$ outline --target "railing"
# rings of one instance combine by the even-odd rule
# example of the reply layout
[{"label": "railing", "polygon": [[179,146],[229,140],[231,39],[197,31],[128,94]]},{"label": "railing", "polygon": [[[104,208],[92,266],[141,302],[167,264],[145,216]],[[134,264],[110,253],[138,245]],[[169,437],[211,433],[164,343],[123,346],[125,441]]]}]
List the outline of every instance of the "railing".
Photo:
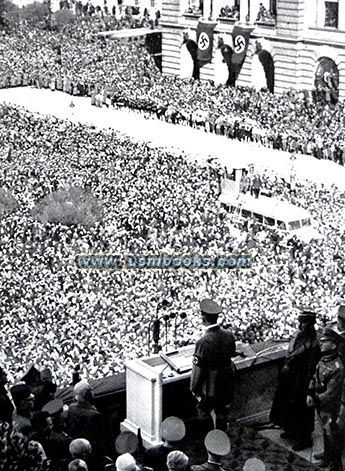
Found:
[{"label": "railing", "polygon": [[262,29],[275,29],[276,25],[276,21],[275,19],[271,19],[269,20],[265,20],[255,21],[254,25],[255,24],[258,27]]},{"label": "railing", "polygon": [[219,21],[222,22],[234,25],[240,19],[233,17],[226,16],[224,15],[220,15],[218,18]]},{"label": "railing", "polygon": [[183,12],[183,16],[187,17],[188,18],[199,18],[202,16],[202,12],[199,8],[195,8],[189,7],[191,8],[187,8],[187,10]]}]

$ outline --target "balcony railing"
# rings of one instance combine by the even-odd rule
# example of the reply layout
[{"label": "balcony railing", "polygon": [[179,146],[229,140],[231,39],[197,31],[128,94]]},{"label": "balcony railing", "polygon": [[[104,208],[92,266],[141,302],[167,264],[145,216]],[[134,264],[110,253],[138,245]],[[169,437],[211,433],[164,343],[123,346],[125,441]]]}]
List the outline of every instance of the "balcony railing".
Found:
[{"label": "balcony railing", "polygon": [[270,29],[275,29],[276,25],[276,20],[272,18],[272,19],[263,20],[255,21],[255,25],[260,28],[263,29],[267,29],[272,30]]},{"label": "balcony railing", "polygon": [[184,13],[183,11],[183,16],[187,17],[188,18],[195,18],[197,19],[201,17],[202,15],[202,11],[198,8],[189,7]]}]

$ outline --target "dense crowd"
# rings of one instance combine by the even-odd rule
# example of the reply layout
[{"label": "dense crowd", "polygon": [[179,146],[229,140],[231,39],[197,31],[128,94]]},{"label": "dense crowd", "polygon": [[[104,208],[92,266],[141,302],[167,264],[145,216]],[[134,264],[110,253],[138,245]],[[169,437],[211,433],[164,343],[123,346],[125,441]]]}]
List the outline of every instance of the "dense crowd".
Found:
[{"label": "dense crowd", "polygon": [[[52,118],[44,118],[4,105],[1,110],[0,135],[3,151],[0,179],[1,186],[11,191],[18,202],[18,207],[2,217],[0,224],[3,282],[1,288],[2,350],[11,381],[17,377],[21,368],[33,361],[53,369],[62,385],[68,384],[71,370],[78,363],[92,378],[122,371],[124,360],[149,353],[148,335],[162,299],[169,300],[170,307],[158,310],[158,315],[184,312],[188,316],[169,320],[167,343],[171,346],[192,343],[200,336],[200,321],[195,314],[199,298],[207,292],[225,307],[225,323],[231,326],[238,340],[248,342],[288,336],[294,327],[296,312],[292,302],[317,302],[322,316],[328,316],[343,288],[342,220],[344,196],[335,188],[329,190],[311,185],[296,188],[296,195],[290,195],[287,182],[265,178],[265,185],[275,195],[309,209],[325,235],[324,240],[305,246],[293,240],[280,241],[255,227],[239,236],[229,228],[229,216],[218,204],[220,169],[187,163],[183,156],[176,156],[118,136],[109,131],[101,131]],[[249,248],[254,258],[253,269],[233,272],[205,270],[79,270],[74,263],[76,254],[206,254],[213,256],[231,252],[246,252]],[[91,228],[39,222],[33,218],[35,204],[52,191],[76,186],[86,188],[103,202],[103,220]],[[161,342],[167,348],[163,332]]]},{"label": "dense crowd", "polygon": [[[40,371],[33,366],[29,369],[20,382],[8,388],[6,371],[0,367],[0,471],[189,471],[199,471],[204,467],[197,465],[205,454],[195,444],[203,439],[209,462],[221,464],[222,459],[235,465],[235,461],[230,455],[231,446],[228,434],[221,430],[211,430],[207,432],[188,426],[188,434],[183,420],[173,416],[167,417],[160,425],[162,444],[144,449],[139,428],[138,434],[128,431],[119,432],[118,427],[109,415],[99,409],[92,386],[85,380],[76,379],[73,385],[73,402],[68,405],[55,398],[56,385],[51,378],[51,372],[47,369]],[[237,454],[236,465],[242,460],[242,465],[230,468],[246,471],[265,471],[265,466],[263,462],[253,457],[246,461],[239,459]],[[181,450],[188,451],[187,455]]]},{"label": "dense crowd", "polygon": [[73,95],[86,95],[94,98],[98,93],[104,97],[104,101],[154,115],[171,122],[201,127],[207,131],[225,135],[229,138],[255,142],[259,145],[312,155],[319,159],[329,159],[344,165],[345,127],[343,121],[344,103],[315,104],[310,93],[290,91],[278,96],[264,90],[257,92],[250,88],[214,86],[210,83],[161,75],[146,50],[138,43],[122,44],[116,41],[97,39],[92,28],[98,24],[83,18],[63,34],[29,29],[24,26],[19,31],[4,36],[0,46],[0,87],[27,85],[62,90]]},{"label": "dense crowd", "polygon": [[[165,349],[196,343],[203,329],[197,313],[199,300],[205,296],[215,299],[224,307],[223,325],[233,330],[237,342],[249,343],[287,337],[295,330],[299,305],[307,305],[318,311],[318,326],[330,321],[339,296],[343,296],[344,259],[343,252],[345,195],[337,188],[297,183],[293,192],[288,182],[268,174],[262,176],[263,187],[275,197],[309,209],[324,239],[306,244],[289,234],[284,237],[253,222],[244,232],[233,228],[231,217],[219,202],[220,183],[225,173],[221,166],[189,162],[184,156],[132,141],[113,132],[30,113],[21,108],[2,104],[0,108],[0,237],[2,277],[0,315],[2,320],[0,362],[8,373],[10,384],[18,383],[28,365],[33,363],[54,372],[55,376],[45,381],[46,400],[53,398],[56,387],[69,385],[77,364],[81,377],[97,378],[123,371],[125,360],[152,353],[152,321],[158,317],[163,322],[159,344]],[[138,109],[176,123],[205,127],[206,131],[285,150],[308,153],[343,163],[343,104],[322,108],[315,107],[304,94],[290,93],[281,97],[248,89],[215,87],[211,84],[161,76],[144,50],[135,44],[125,45],[96,39],[87,22],[82,21],[62,33],[23,29],[5,36],[0,45],[0,86],[31,85],[63,90],[71,94],[101,95],[115,105]],[[91,270],[77,268],[77,254],[149,254],[217,256],[232,253],[251,253],[253,267],[246,270],[123,269]],[[15,461],[19,469],[47,471],[52,430],[61,435],[65,430],[38,407],[27,430],[25,420],[20,431],[0,423],[0,469],[10,469]],[[46,222],[36,214],[43,198],[57,191],[72,189],[81,189],[102,202],[102,218],[92,226]],[[75,469],[92,469],[91,448],[97,449],[97,439],[91,446],[82,442],[76,453],[65,447],[66,460],[74,459]],[[18,396],[30,401],[30,392],[11,388],[13,401]],[[76,401],[90,390],[84,383],[75,389]],[[72,439],[80,436],[72,421],[66,429]],[[67,197],[61,205],[67,207],[70,203]]]}]

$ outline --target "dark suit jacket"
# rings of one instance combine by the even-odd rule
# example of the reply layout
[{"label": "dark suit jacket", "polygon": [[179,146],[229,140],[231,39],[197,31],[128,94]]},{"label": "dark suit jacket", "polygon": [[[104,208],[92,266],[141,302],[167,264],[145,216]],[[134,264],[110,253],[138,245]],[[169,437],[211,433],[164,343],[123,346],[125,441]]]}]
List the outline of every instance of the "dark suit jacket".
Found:
[{"label": "dark suit jacket", "polygon": [[97,459],[101,460],[103,456],[109,454],[111,451],[111,442],[112,438],[109,424],[103,415],[92,405],[88,405],[72,404],[69,408],[66,422],[67,434],[74,439],[77,438],[84,438],[88,440],[92,447],[92,456]]}]

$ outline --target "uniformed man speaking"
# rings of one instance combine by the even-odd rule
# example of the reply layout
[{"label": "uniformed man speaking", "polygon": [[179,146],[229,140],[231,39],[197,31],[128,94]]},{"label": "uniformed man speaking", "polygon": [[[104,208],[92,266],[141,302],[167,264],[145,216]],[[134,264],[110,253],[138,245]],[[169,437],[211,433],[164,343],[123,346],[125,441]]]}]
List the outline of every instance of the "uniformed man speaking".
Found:
[{"label": "uniformed man speaking", "polygon": [[204,336],[198,340],[195,348],[191,381],[191,391],[198,401],[197,405],[199,417],[202,421],[199,428],[200,432],[206,433],[215,427],[211,415],[211,411],[214,411],[216,418],[215,428],[226,431],[228,419],[227,417],[228,406],[232,400],[234,391],[235,368],[231,358],[235,356],[236,349],[234,337],[232,333],[220,327],[217,323],[218,315],[222,312],[222,308],[215,302],[209,299],[205,299],[201,301],[200,306],[203,323],[206,329]]}]

